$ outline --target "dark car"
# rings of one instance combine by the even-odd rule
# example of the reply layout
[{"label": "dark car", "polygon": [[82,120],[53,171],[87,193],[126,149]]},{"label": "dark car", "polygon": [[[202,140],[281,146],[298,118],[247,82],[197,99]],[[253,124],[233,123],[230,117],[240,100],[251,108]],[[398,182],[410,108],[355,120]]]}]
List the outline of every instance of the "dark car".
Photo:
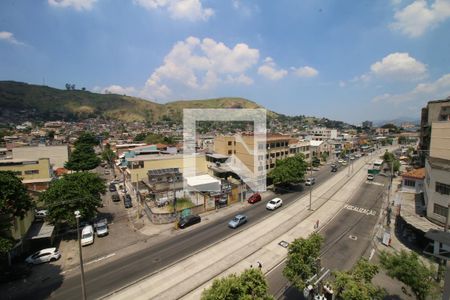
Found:
[{"label": "dark car", "polygon": [[111,198],[113,202],[119,202],[120,200],[120,198],[118,194],[117,193],[113,193],[115,194],[112,194]]},{"label": "dark car", "polygon": [[201,217],[197,215],[188,215],[190,216],[183,217],[179,220],[178,225],[178,227],[182,229],[190,226],[201,222]]},{"label": "dark car", "polygon": [[337,172],[337,165],[333,164],[331,166],[331,172]]},{"label": "dark car", "polygon": [[261,195],[258,193],[256,193],[254,194],[247,199],[248,203],[253,203],[251,204],[261,201]]},{"label": "dark car", "polygon": [[118,191],[117,190],[115,184],[112,184],[112,182],[109,186],[109,191],[112,192]]},{"label": "dark car", "polygon": [[124,204],[125,208],[130,208],[134,205],[132,205],[132,200],[130,195],[128,194],[127,193],[124,197]]}]

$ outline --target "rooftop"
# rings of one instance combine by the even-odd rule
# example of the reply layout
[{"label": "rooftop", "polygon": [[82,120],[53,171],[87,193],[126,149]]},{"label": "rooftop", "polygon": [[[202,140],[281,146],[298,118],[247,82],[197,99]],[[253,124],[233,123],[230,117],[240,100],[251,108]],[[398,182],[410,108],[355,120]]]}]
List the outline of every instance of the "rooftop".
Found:
[{"label": "rooftop", "polygon": [[425,168],[420,168],[418,169],[414,169],[408,172],[403,173],[402,176],[402,177],[406,177],[418,179],[424,179],[425,177]]}]

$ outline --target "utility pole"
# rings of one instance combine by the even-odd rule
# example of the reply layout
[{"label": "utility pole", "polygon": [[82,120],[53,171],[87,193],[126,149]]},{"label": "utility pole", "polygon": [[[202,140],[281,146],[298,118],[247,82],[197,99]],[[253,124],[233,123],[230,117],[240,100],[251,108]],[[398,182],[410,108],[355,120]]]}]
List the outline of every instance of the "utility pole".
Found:
[{"label": "utility pole", "polygon": [[[309,205],[309,209],[311,212],[312,208],[312,187],[313,185],[311,181],[310,186]],[[310,147],[310,176],[312,179],[312,157],[313,159],[311,148],[311,144]]]},{"label": "utility pole", "polygon": [[81,218],[80,210],[79,212],[78,210],[74,212],[76,218],[77,228],[78,243],[79,249],[80,266],[81,274],[81,278],[82,292],[83,300],[86,300],[86,292],[84,274],[84,269],[83,264],[82,251],[80,235],[79,220],[80,216]]}]

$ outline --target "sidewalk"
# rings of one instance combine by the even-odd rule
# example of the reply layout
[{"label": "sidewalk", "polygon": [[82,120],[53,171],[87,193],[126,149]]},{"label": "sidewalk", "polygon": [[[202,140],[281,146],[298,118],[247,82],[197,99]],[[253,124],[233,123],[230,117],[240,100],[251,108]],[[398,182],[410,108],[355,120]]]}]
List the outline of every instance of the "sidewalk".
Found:
[{"label": "sidewalk", "polygon": [[179,299],[198,299],[204,289],[210,285],[215,277],[241,272],[258,261],[262,262],[262,272],[267,272],[276,266],[286,257],[287,249],[278,244],[282,241],[290,242],[299,237],[306,237],[314,231],[314,226],[319,219],[321,227],[331,220],[366,179],[367,171],[364,160],[358,160],[354,165],[355,172],[349,177],[346,169],[338,173],[324,184],[313,190],[313,211],[308,211],[309,201],[309,195],[304,196],[289,206],[276,212],[258,223],[254,224],[249,223],[247,228],[192,255],[160,271],[119,290],[108,296],[115,299]]}]

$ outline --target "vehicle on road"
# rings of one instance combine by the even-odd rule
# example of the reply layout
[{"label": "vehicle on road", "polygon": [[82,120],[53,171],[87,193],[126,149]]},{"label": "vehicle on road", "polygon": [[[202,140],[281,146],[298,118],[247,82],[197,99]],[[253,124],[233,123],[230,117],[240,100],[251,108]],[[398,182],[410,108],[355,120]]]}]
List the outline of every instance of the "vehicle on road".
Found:
[{"label": "vehicle on road", "polygon": [[338,162],[339,163],[341,164],[345,162],[343,159],[339,159]]},{"label": "vehicle on road", "polygon": [[107,235],[109,234],[108,227],[107,219],[105,218],[94,223],[94,227],[98,237],[102,237]]},{"label": "vehicle on road", "polygon": [[341,164],[343,165],[341,166],[346,166],[347,164],[346,160],[345,162],[344,160]]},{"label": "vehicle on road", "polygon": [[258,193],[256,193],[252,195],[248,198],[247,202],[248,200],[248,203],[253,203],[251,204],[261,201],[261,195]]},{"label": "vehicle on road", "polygon": [[118,193],[115,193],[111,195],[111,200],[114,202],[118,202],[120,201],[120,197],[119,197]]},{"label": "vehicle on road", "polygon": [[178,223],[178,228],[183,229],[190,226],[201,222],[201,217],[197,215],[191,215],[184,217],[180,218],[179,222]]},{"label": "vehicle on road", "polygon": [[331,167],[331,172],[337,172],[337,165],[336,164],[332,164]]},{"label": "vehicle on road", "polygon": [[281,207],[283,202],[281,198],[275,198],[271,200],[266,204],[266,209],[270,210],[274,210],[280,207]]},{"label": "vehicle on road", "polygon": [[242,225],[247,222],[247,216],[242,214],[237,214],[233,219],[229,221],[228,226],[233,229],[238,227]]},{"label": "vehicle on road", "polygon": [[307,178],[305,182],[306,187],[307,186],[311,186],[315,184],[315,178],[311,177],[309,178]]},{"label": "vehicle on road", "polygon": [[109,186],[109,191],[112,192],[113,192],[117,191],[116,186],[115,184],[111,183]]},{"label": "vehicle on road", "polygon": [[39,264],[47,262],[52,262],[58,260],[61,256],[61,255],[57,248],[47,248],[38,251],[26,258],[25,262],[29,264]]},{"label": "vehicle on road", "polygon": [[124,204],[125,208],[130,208],[134,205],[132,205],[132,200],[130,195],[129,194],[125,194],[124,199]]},{"label": "vehicle on road", "polygon": [[110,175],[110,172],[107,168],[104,172],[104,175]]},{"label": "vehicle on road", "polygon": [[94,233],[93,226],[91,225],[87,225],[82,229],[81,244],[82,246],[86,246],[94,243]]},{"label": "vehicle on road", "polygon": [[35,213],[35,219],[41,221],[43,221],[46,217],[48,213],[48,211],[46,210],[36,210]]},{"label": "vehicle on road", "polygon": [[368,174],[367,179],[368,180],[372,180],[370,181],[374,180],[374,175],[372,174]]},{"label": "vehicle on road", "polygon": [[356,158],[354,156],[350,156],[350,160],[354,160]]}]

